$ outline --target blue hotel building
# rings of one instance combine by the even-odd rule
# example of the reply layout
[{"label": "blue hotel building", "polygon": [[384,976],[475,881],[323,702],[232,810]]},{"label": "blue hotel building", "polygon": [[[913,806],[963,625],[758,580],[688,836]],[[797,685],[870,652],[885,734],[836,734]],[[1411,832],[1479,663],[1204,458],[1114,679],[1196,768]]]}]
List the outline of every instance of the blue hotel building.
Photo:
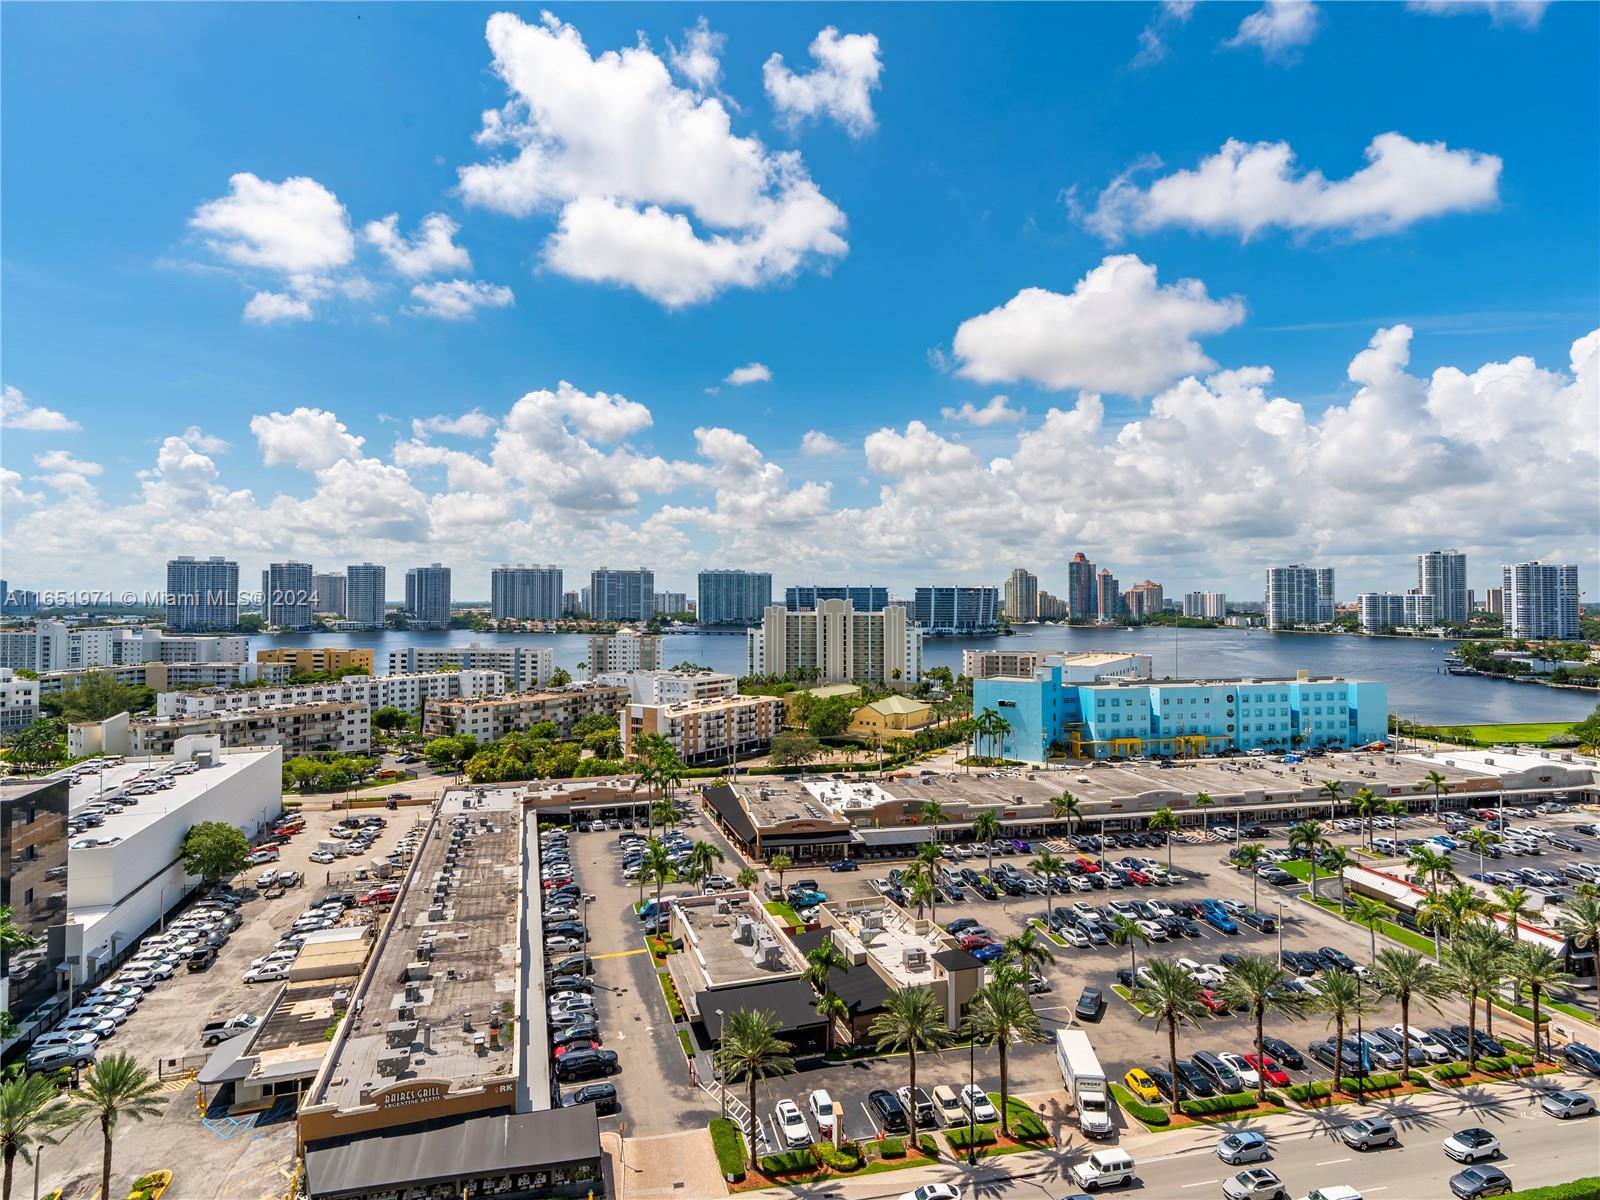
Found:
[{"label": "blue hotel building", "polygon": [[1030,678],[991,678],[974,680],[974,713],[993,708],[1010,726],[1000,753],[1009,759],[1043,762],[1054,752],[1074,758],[1121,758],[1144,754],[1193,755],[1256,749],[1284,752],[1296,749],[1357,746],[1385,739],[1389,728],[1386,684],[1306,675],[1292,680],[1172,681],[1124,680],[1085,684],[1063,683],[1061,664],[1045,664]]}]

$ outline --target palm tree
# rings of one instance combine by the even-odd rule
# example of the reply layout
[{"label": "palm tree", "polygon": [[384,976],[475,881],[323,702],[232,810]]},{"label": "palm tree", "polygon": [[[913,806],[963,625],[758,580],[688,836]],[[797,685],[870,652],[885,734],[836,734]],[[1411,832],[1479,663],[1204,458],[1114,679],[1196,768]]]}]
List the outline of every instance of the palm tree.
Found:
[{"label": "palm tree", "polygon": [[928,893],[932,920],[937,923],[938,880],[937,873],[941,857],[937,845],[925,843],[918,847],[915,857],[914,868],[920,871],[926,878],[929,886]]},{"label": "palm tree", "polygon": [[1409,808],[1405,800],[1396,798],[1385,802],[1383,806],[1383,815],[1386,815],[1397,822],[1409,815]]},{"label": "palm tree", "polygon": [[1370,853],[1373,849],[1373,821],[1383,808],[1384,802],[1369,787],[1361,787],[1355,794],[1353,800],[1356,813],[1364,820],[1367,848]]},{"label": "palm tree", "polygon": [[711,875],[715,864],[725,861],[725,854],[713,843],[701,841],[693,844],[689,853],[687,874],[689,879],[703,885],[706,879]]},{"label": "palm tree", "polygon": [[1173,960],[1157,958],[1148,963],[1145,982],[1137,982],[1133,993],[1134,1003],[1140,1011],[1140,1020],[1153,1017],[1157,1031],[1165,1027],[1168,1036],[1169,1070],[1173,1082],[1175,1109],[1183,1102],[1183,1080],[1177,1069],[1177,1040],[1179,1027],[1185,1023],[1198,1025],[1202,1009],[1197,982]]},{"label": "palm tree", "polygon": [[1375,960],[1377,956],[1376,937],[1376,926],[1390,918],[1390,908],[1371,897],[1356,895],[1352,900],[1349,918],[1352,922],[1368,928],[1370,941],[1370,959]]},{"label": "palm tree", "polygon": [[1205,810],[1214,805],[1215,801],[1208,792],[1200,791],[1195,795],[1193,803],[1194,807],[1202,811],[1203,821],[1203,832],[1209,837],[1209,815]]},{"label": "palm tree", "polygon": [[991,1042],[995,1045],[998,1059],[1000,1102],[1000,1128],[1002,1135],[1009,1136],[1008,1102],[1009,1096],[1009,1046],[1014,1042],[1031,1043],[1045,1040],[1039,1020],[1022,985],[1017,967],[1006,964],[994,972],[990,982],[978,990],[969,1005],[966,1024],[970,1036],[977,1041]]},{"label": "palm tree", "polygon": [[1439,882],[1446,879],[1456,881],[1451,856],[1427,845],[1413,847],[1410,855],[1411,881],[1420,884],[1426,884],[1431,895],[1437,895]]},{"label": "palm tree", "polygon": [[1324,779],[1319,788],[1319,792],[1328,799],[1330,806],[1330,821],[1336,814],[1337,805],[1343,801],[1343,784],[1339,781]]},{"label": "palm tree", "polygon": [[666,883],[676,879],[677,875],[668,850],[659,839],[652,838],[646,843],[639,879],[642,894],[643,885],[648,881],[655,884],[655,897],[658,909],[663,888]]},{"label": "palm tree", "polygon": [[1317,858],[1319,853],[1328,847],[1329,843],[1317,821],[1302,821],[1291,827],[1288,832],[1288,847],[1291,851],[1301,848],[1307,849],[1310,855],[1310,892],[1314,901],[1317,896]]},{"label": "palm tree", "polygon": [[950,1044],[954,1037],[946,1022],[944,1007],[929,989],[917,986],[904,988],[890,996],[869,1028],[879,1051],[905,1050],[908,1058],[908,1085],[911,1102],[908,1106],[909,1132],[908,1143],[917,1149],[916,1056],[918,1050],[936,1051]]},{"label": "palm tree", "polygon": [[806,973],[807,979],[818,992],[825,993],[829,991],[829,979],[833,971],[848,972],[851,960],[826,932],[823,940],[806,955],[807,966]]},{"label": "palm tree", "polygon": [[1130,971],[1137,973],[1136,952],[1136,942],[1149,946],[1149,939],[1136,920],[1118,914],[1113,921],[1109,937],[1111,943],[1117,946],[1128,945],[1130,949]]},{"label": "palm tree", "polygon": [[70,1103],[61,1097],[55,1084],[44,1074],[19,1075],[7,1079],[0,1086],[0,1155],[3,1159],[3,1200],[10,1200],[15,1160],[20,1157],[25,1165],[32,1162],[31,1147],[55,1144],[75,1117]]},{"label": "palm tree", "polygon": [[768,868],[778,876],[779,892],[784,892],[783,878],[785,872],[793,866],[793,861],[789,855],[780,852],[772,856],[768,863]]},{"label": "palm tree", "polygon": [[1236,868],[1249,870],[1252,875],[1252,908],[1258,908],[1258,893],[1259,877],[1254,873],[1263,860],[1265,853],[1265,846],[1259,843],[1247,843],[1236,848],[1231,856]]},{"label": "palm tree", "polygon": [[164,1098],[155,1079],[147,1069],[140,1066],[132,1055],[119,1053],[100,1058],[80,1090],[74,1113],[77,1117],[97,1121],[103,1140],[101,1197],[111,1197],[112,1146],[118,1123],[124,1119],[138,1122],[160,1114]]},{"label": "palm tree", "polygon": [[1357,976],[1342,970],[1331,970],[1323,975],[1318,993],[1312,997],[1311,1005],[1314,1010],[1327,1016],[1331,1025],[1335,1026],[1334,1069],[1330,1085],[1330,1096],[1340,1089],[1340,1072],[1343,1065],[1343,1042],[1345,1031],[1351,1019],[1369,1011],[1369,1004]]},{"label": "palm tree", "polygon": [[1519,886],[1505,887],[1496,885],[1494,892],[1500,914],[1506,917],[1508,931],[1513,938],[1517,937],[1517,928],[1529,909],[1532,897],[1526,888]]},{"label": "palm tree", "polygon": [[1347,898],[1344,892],[1343,881],[1343,872],[1346,868],[1356,864],[1353,853],[1345,847],[1331,844],[1322,853],[1322,864],[1329,874],[1330,878],[1340,879],[1340,902],[1341,912],[1344,911]]},{"label": "palm tree", "polygon": [[1396,947],[1387,947],[1374,958],[1373,977],[1375,988],[1380,996],[1398,1001],[1409,1055],[1410,1017],[1412,1000],[1420,1000],[1437,1010],[1437,1001],[1450,993],[1447,976],[1441,969],[1414,950]]},{"label": "palm tree", "polygon": [[1451,789],[1448,784],[1447,778],[1435,769],[1430,769],[1424,778],[1415,788],[1419,791],[1431,789],[1434,796],[1433,815],[1436,821],[1440,814],[1440,795],[1449,793]]},{"label": "palm tree", "polygon": [[723,1080],[744,1078],[748,1081],[747,1102],[750,1126],[746,1133],[750,1164],[754,1167],[756,1160],[754,1136],[756,1083],[759,1079],[788,1073],[794,1070],[790,1043],[776,1035],[777,1021],[771,1012],[741,1009],[731,1014],[722,1028],[720,1045],[716,1053]]},{"label": "palm tree", "polygon": [[1002,961],[1014,963],[1028,974],[1037,973],[1042,966],[1055,962],[1055,955],[1036,927],[1030,926],[1004,940],[1002,944]]},{"label": "palm tree", "polygon": [[1470,847],[1478,853],[1479,857],[1480,874],[1484,873],[1486,866],[1485,860],[1488,850],[1501,840],[1498,835],[1486,830],[1474,828],[1462,835],[1462,840]]},{"label": "palm tree", "polygon": [[1558,924],[1558,929],[1576,948],[1600,952],[1600,897],[1588,894],[1575,894],[1565,905],[1566,914]]},{"label": "palm tree", "polygon": [[653,802],[650,808],[650,819],[653,827],[658,826],[664,829],[668,829],[678,821],[678,815],[676,807],[671,800],[663,797]]},{"label": "palm tree", "polygon": [[1494,976],[1483,995],[1485,1010],[1485,1028],[1488,1035],[1493,1037],[1494,999],[1496,992],[1502,991],[1507,974],[1509,959],[1518,942],[1500,929],[1487,926],[1470,925],[1465,928],[1460,936],[1481,944],[1491,959]]},{"label": "palm tree", "polygon": [[1056,820],[1067,818],[1067,831],[1069,836],[1077,826],[1081,824],[1081,803],[1069,790],[1063,790],[1060,795],[1051,801],[1052,815]]},{"label": "palm tree", "polygon": [[829,990],[820,995],[814,1005],[814,1012],[826,1022],[827,1034],[827,1050],[831,1053],[836,1047],[834,1032],[836,1022],[847,1022],[850,1016],[849,1007],[843,999]]},{"label": "palm tree", "polygon": [[1172,853],[1172,834],[1180,828],[1180,822],[1174,811],[1169,807],[1163,807],[1152,813],[1147,822],[1147,827],[1153,832],[1163,833],[1165,837],[1169,871],[1173,870]]},{"label": "palm tree", "polygon": [[739,871],[735,880],[738,886],[746,891],[754,889],[759,880],[759,875],[752,867],[746,866]]},{"label": "palm tree", "polygon": [[1545,991],[1572,983],[1574,977],[1562,968],[1560,960],[1546,947],[1529,943],[1519,943],[1506,957],[1504,970],[1518,988],[1527,987],[1530,993],[1534,1039],[1534,1056],[1537,1061],[1540,1055],[1540,1002]]},{"label": "palm tree", "polygon": [[1043,881],[1045,889],[1045,927],[1048,928],[1048,920],[1051,904],[1054,877],[1064,870],[1064,860],[1048,850],[1041,850],[1038,854],[1028,865]]},{"label": "palm tree", "polygon": [[972,836],[977,841],[985,843],[987,852],[986,874],[992,873],[993,842],[1002,835],[1002,827],[998,817],[992,810],[984,810],[977,815],[972,824]]},{"label": "palm tree", "polygon": [[937,889],[934,881],[924,864],[918,863],[909,868],[903,878],[907,898],[915,903],[919,920],[925,905],[937,905]]},{"label": "palm tree", "polygon": [[936,846],[938,844],[940,827],[947,818],[945,807],[942,803],[936,800],[929,800],[921,806],[920,817],[922,821],[933,826],[933,840]]},{"label": "palm tree", "polygon": [[1266,1085],[1264,1043],[1264,1017],[1269,1012],[1289,1016],[1298,1016],[1303,1006],[1299,993],[1290,991],[1285,985],[1288,976],[1277,960],[1248,953],[1233,965],[1219,991],[1220,996],[1230,1007],[1247,1010],[1255,1022],[1255,1045],[1258,1067],[1258,1100],[1265,1102]]},{"label": "palm tree", "polygon": [[1446,976],[1453,990],[1469,1000],[1469,1068],[1475,1069],[1478,1046],[1476,1035],[1477,1021],[1477,1001],[1480,995],[1490,995],[1499,977],[1499,954],[1497,948],[1479,939],[1463,937],[1453,942],[1442,963]]},{"label": "palm tree", "polygon": [[[981,743],[988,743],[997,735],[997,723],[1001,721],[998,711],[986,706],[976,717],[974,723],[974,733]],[[992,754],[984,757],[994,757]]]}]

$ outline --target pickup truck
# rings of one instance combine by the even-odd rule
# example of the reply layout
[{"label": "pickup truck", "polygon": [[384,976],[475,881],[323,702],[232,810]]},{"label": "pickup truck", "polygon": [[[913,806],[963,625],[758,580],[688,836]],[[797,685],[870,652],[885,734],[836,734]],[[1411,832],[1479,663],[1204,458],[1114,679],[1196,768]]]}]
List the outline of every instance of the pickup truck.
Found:
[{"label": "pickup truck", "polygon": [[227,1019],[209,1021],[203,1027],[200,1034],[203,1045],[208,1047],[216,1045],[222,1041],[255,1028],[260,1019],[255,1014],[241,1013]]}]

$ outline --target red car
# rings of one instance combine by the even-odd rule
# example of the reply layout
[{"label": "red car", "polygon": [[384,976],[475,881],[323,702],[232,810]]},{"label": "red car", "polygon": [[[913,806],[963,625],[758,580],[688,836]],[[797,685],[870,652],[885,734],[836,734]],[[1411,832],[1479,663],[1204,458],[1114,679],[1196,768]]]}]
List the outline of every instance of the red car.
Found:
[{"label": "red car", "polygon": [[600,1048],[600,1043],[596,1040],[579,1040],[573,1042],[557,1046],[553,1049],[553,1055],[557,1059],[572,1051],[579,1050],[596,1050]]},{"label": "red car", "polygon": [[1083,857],[1079,857],[1074,861],[1087,873],[1093,874],[1099,872],[1101,868],[1098,863]]},{"label": "red car", "polygon": [[1141,870],[1130,868],[1127,872],[1127,877],[1130,882],[1139,885],[1147,885],[1151,883],[1151,878]]},{"label": "red car", "polygon": [[380,888],[359,897],[357,903],[366,906],[392,903],[397,899],[398,891],[391,888]]},{"label": "red car", "polygon": [[1200,1000],[1211,1013],[1226,1013],[1228,1009],[1227,1005],[1213,989],[1201,989],[1198,995]]},{"label": "red car", "polygon": [[543,889],[548,890],[567,885],[573,883],[573,877],[569,875],[563,876],[555,876],[544,880],[542,884]]},{"label": "red car", "polygon": [[1287,1086],[1290,1082],[1289,1076],[1269,1057],[1259,1061],[1255,1054],[1244,1055],[1246,1063],[1266,1077],[1267,1082],[1275,1086]]},{"label": "red car", "polygon": [[250,853],[254,854],[259,853],[267,854],[273,857],[279,856],[279,849],[278,845],[271,843],[264,843],[251,847]]},{"label": "red car", "polygon": [[990,938],[980,935],[968,935],[961,938],[959,942],[960,948],[969,951],[993,944]]}]

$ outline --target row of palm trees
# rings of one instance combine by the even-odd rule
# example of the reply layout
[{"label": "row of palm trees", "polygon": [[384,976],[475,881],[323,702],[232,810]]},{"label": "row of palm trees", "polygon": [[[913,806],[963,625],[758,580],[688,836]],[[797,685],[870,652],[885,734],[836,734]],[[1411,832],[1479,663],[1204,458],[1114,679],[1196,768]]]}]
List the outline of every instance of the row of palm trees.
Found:
[{"label": "row of palm trees", "polygon": [[[961,1026],[952,1030],[940,1000],[925,986],[908,986],[890,996],[867,1030],[879,1053],[905,1052],[908,1089],[915,1098],[918,1053],[941,1051],[962,1038],[995,1045],[998,1057],[1001,1133],[1009,1136],[1009,1049],[1012,1044],[1043,1041],[1045,1037],[1025,987],[1028,974],[1055,957],[1032,927],[1004,942],[1004,954],[991,968],[988,981],[973,995]],[[757,1081],[795,1070],[791,1044],[776,1034],[776,1021],[769,1012],[742,1009],[730,1015],[724,1026],[716,1060],[724,1079],[743,1079],[747,1086],[747,1107],[754,1121]],[[851,969],[844,954],[829,937],[808,954],[806,975],[820,994],[815,1010],[828,1021],[830,1050],[833,1022],[848,1020],[849,1008],[828,986],[831,972]],[[916,1103],[909,1106],[909,1144],[918,1145]],[[753,1135],[747,1144],[752,1166],[756,1159]]]},{"label": "row of palm trees", "polygon": [[97,1060],[75,1097],[63,1096],[52,1075],[14,1073],[0,1084],[0,1159],[3,1163],[0,1197],[10,1200],[16,1160],[30,1165],[39,1147],[56,1145],[68,1132],[88,1120],[98,1125],[102,1137],[101,1196],[111,1196],[112,1146],[118,1126],[125,1121],[139,1122],[161,1113],[163,1097],[158,1082],[149,1070],[138,1065],[132,1054],[112,1054]]}]

